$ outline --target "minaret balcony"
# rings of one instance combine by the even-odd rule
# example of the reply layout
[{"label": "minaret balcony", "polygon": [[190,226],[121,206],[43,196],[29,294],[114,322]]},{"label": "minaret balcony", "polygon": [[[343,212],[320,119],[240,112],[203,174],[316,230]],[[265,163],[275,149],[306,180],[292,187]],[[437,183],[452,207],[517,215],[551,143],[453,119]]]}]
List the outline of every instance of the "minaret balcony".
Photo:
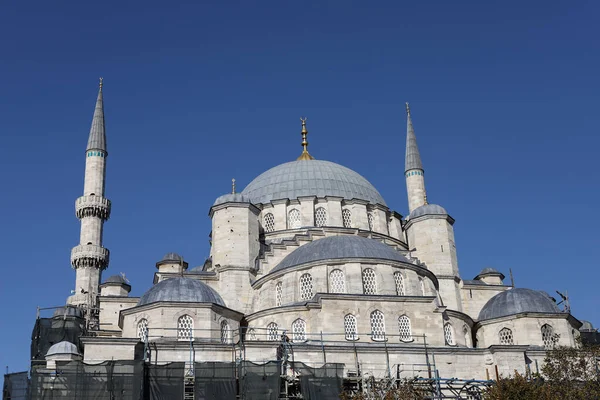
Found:
[{"label": "minaret balcony", "polygon": [[89,245],[79,245],[73,248],[71,254],[71,264],[73,268],[90,267],[98,268],[103,270],[108,266],[109,260],[109,250],[100,246],[88,244]]},{"label": "minaret balcony", "polygon": [[91,195],[86,196],[82,196],[77,199],[75,204],[76,210],[76,215],[78,219],[91,216],[100,218],[104,220],[109,219],[111,210],[111,201],[101,196]]}]

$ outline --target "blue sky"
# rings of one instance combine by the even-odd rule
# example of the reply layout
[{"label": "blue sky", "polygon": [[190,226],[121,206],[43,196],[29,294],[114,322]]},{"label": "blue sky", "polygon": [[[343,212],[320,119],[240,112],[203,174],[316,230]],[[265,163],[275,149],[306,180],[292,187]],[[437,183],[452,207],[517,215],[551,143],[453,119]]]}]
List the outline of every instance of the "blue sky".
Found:
[{"label": "blue sky", "polygon": [[334,1],[324,2],[147,2],[4,1],[0,7],[0,129],[3,153],[0,158],[2,271],[0,299],[5,314],[0,331],[0,366],[20,371],[28,367],[30,335],[38,307],[63,305],[76,277],[69,263],[70,249],[79,242],[79,223],[74,214],[74,201],[83,191],[84,153],[100,76],[105,77],[105,104],[109,151],[106,194],[113,202],[113,214],[105,226],[105,246],[111,250],[111,264],[104,277],[124,271],[133,284],[132,295],[140,295],[151,286],[155,262],[170,250],[183,254],[191,266],[201,264],[208,255],[209,208],[216,197],[229,191],[232,177],[243,187],[264,170],[297,157],[301,151],[299,116],[307,115],[311,155],[350,167],[370,180],[394,210],[406,215],[407,203],[404,179],[405,101],[409,101],[425,168],[429,201],[443,205],[456,220],[455,229],[461,276],[471,280],[484,266],[493,266],[506,274],[512,268],[517,286],[569,292],[574,315],[600,326],[598,249],[600,245],[599,183],[599,53],[598,2],[521,1],[487,2],[475,1],[385,2]]}]

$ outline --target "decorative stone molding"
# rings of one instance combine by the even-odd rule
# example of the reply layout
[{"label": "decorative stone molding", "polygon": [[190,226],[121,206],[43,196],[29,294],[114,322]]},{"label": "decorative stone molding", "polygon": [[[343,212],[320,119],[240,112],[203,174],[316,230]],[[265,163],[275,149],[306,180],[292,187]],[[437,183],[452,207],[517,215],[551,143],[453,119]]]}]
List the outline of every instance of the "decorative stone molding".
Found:
[{"label": "decorative stone molding", "polygon": [[73,248],[71,252],[71,264],[74,269],[85,267],[95,267],[103,270],[108,266],[109,260],[109,250],[100,246],[94,245],[78,245]]},{"label": "decorative stone molding", "polygon": [[87,196],[82,196],[77,199],[75,205],[77,218],[81,219],[82,218],[91,216],[100,218],[103,220],[108,220],[110,216],[111,208],[111,201],[101,196],[91,195]]}]

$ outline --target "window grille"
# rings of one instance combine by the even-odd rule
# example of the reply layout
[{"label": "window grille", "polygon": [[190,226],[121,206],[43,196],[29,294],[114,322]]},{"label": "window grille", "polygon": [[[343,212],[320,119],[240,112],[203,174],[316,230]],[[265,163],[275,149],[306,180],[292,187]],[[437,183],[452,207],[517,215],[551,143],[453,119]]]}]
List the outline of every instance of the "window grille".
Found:
[{"label": "window grille", "polygon": [[499,338],[500,344],[505,345],[512,345],[514,344],[513,339],[513,333],[511,329],[507,328],[504,328],[499,331]]},{"label": "window grille", "polygon": [[137,327],[137,335],[140,340],[140,341],[145,342],[148,340],[148,322],[146,319],[142,319],[138,322]]},{"label": "window grille", "polygon": [[251,328],[247,331],[246,336],[247,340],[253,341],[257,340],[257,338],[256,333],[254,328]]},{"label": "window grille", "polygon": [[300,211],[296,209],[293,209],[289,211],[288,216],[288,228],[291,229],[296,229],[301,227],[301,218]]},{"label": "window grille", "polygon": [[549,324],[544,324],[541,328],[541,332],[543,344],[545,349],[552,349],[554,346],[555,341],[554,334],[552,326],[548,325]]},{"label": "window grille", "polygon": [[184,315],[178,318],[177,327],[177,335],[179,340],[189,340],[193,338],[194,321],[190,315]]},{"label": "window grille", "polygon": [[465,345],[467,347],[471,347],[470,343],[471,341],[471,336],[470,336],[468,327],[465,325],[463,328],[463,333]]},{"label": "window grille", "polygon": [[276,301],[275,302],[277,307],[282,305],[282,283],[280,282],[276,283],[275,292]]},{"label": "window grille", "polygon": [[405,315],[403,315],[398,318],[399,330],[399,336],[401,341],[411,341],[412,339],[412,335],[410,319]]},{"label": "window grille", "polygon": [[329,225],[328,224],[328,219],[327,212],[324,207],[320,207],[316,209],[315,214],[315,224],[317,227],[321,227]]},{"label": "window grille", "polygon": [[426,292],[424,280],[423,278],[419,278],[419,283],[422,296],[425,296],[426,294]]},{"label": "window grille", "polygon": [[300,300],[308,300],[312,298],[313,294],[313,283],[312,276],[309,274],[303,274],[300,278]]},{"label": "window grille", "polygon": [[221,343],[223,343],[227,344],[231,343],[231,330],[230,330],[228,322],[224,319],[221,323]]},{"label": "window grille", "polygon": [[398,296],[405,296],[404,281],[403,275],[399,272],[395,272],[394,275],[394,279],[396,288],[396,292]]},{"label": "window grille", "polygon": [[351,211],[348,209],[343,209],[342,212],[343,227],[347,228],[351,228],[352,226],[352,220]]},{"label": "window grille", "polygon": [[306,341],[306,325],[305,321],[301,319],[296,319],[292,324],[292,340],[295,342],[301,342]]},{"label": "window grille", "polygon": [[385,328],[384,315],[380,310],[375,310],[370,314],[371,334],[373,340],[385,340]]},{"label": "window grille", "polygon": [[447,345],[455,345],[453,328],[452,328],[451,324],[447,323],[444,326],[444,334],[445,340]]},{"label": "window grille", "polygon": [[266,213],[264,217],[264,230],[267,232],[273,232],[275,229],[274,221],[274,217],[272,213]]},{"label": "window grille", "polygon": [[363,289],[364,294],[376,294],[377,292],[376,276],[374,270],[370,268],[366,268],[362,271]]},{"label": "window grille", "polygon": [[351,314],[349,314],[344,317],[344,323],[345,339],[348,340],[358,340],[357,329],[357,320],[355,316]]},{"label": "window grille", "polygon": [[374,216],[372,212],[370,212],[367,214],[368,224],[369,230],[371,231],[375,230],[373,229],[374,225]]},{"label": "window grille", "polygon": [[334,269],[330,274],[330,293],[346,293],[344,272],[339,269]]},{"label": "window grille", "polygon": [[272,322],[267,325],[267,340],[272,341],[277,341],[278,339],[278,325],[274,322]]}]

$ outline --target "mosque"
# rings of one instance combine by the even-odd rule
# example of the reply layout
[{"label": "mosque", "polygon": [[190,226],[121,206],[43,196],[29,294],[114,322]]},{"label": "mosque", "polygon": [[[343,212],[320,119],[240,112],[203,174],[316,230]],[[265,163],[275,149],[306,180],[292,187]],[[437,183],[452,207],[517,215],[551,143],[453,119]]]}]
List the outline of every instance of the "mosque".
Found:
[{"label": "mosque", "polygon": [[293,359],[315,367],[326,362],[343,364],[343,376],[365,375],[384,376],[393,368],[404,376],[428,374],[433,363],[440,376],[488,380],[493,373],[507,375],[542,365],[546,350],[558,345],[574,346],[581,331],[592,330],[591,323],[580,321],[545,292],[512,286],[501,271],[486,267],[471,280],[460,276],[453,226],[455,221],[442,205],[428,203],[425,176],[408,102],[405,109],[407,118],[405,172],[408,200],[408,214],[390,209],[378,190],[356,171],[336,163],[312,158],[308,150],[306,119],[301,121],[303,153],[295,160],[275,166],[254,178],[243,190],[219,195],[209,209],[212,226],[210,251],[204,264],[191,268],[179,254],[169,252],[157,262],[152,285],[141,297],[129,297],[131,286],[122,275],[102,277],[109,264],[109,250],[103,246],[103,225],[111,215],[111,203],[105,193],[106,169],[108,157],[101,82],[85,155],[85,179],[83,195],[75,201],[76,216],[81,222],[80,242],[71,251],[71,263],[76,275],[74,293],[54,316],[74,315],[85,319],[86,333],[77,345],[64,341],[51,347],[45,355],[48,369],[59,360],[81,360],[85,363],[97,363],[108,360],[145,360],[154,363],[248,360],[258,364],[291,356],[280,349],[293,349]]}]

